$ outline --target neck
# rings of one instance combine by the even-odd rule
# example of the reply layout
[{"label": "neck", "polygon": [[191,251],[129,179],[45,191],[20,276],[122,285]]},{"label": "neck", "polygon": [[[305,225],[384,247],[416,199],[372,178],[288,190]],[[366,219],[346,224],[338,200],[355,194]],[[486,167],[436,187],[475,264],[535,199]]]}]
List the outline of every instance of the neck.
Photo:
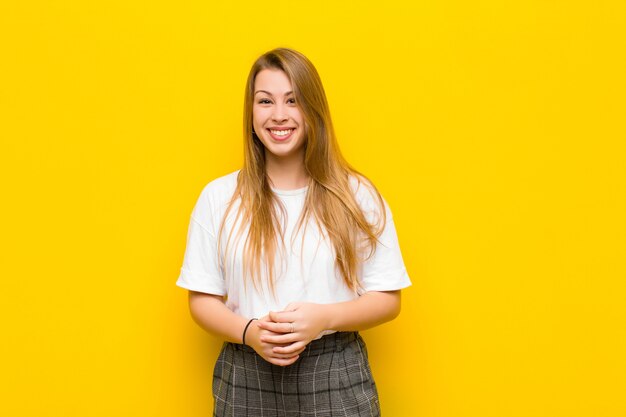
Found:
[{"label": "neck", "polygon": [[266,170],[273,187],[278,189],[287,190],[302,188],[308,185],[309,176],[306,172],[303,160],[304,154],[300,153],[289,157],[279,158],[266,151]]}]

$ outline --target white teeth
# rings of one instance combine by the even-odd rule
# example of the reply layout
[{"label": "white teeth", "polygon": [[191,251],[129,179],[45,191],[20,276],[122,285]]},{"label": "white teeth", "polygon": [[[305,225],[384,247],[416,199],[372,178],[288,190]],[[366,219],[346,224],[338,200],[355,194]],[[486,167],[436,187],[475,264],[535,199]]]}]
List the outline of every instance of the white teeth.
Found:
[{"label": "white teeth", "polygon": [[289,129],[287,130],[270,130],[272,134],[279,136],[285,136],[291,133],[293,129]]}]

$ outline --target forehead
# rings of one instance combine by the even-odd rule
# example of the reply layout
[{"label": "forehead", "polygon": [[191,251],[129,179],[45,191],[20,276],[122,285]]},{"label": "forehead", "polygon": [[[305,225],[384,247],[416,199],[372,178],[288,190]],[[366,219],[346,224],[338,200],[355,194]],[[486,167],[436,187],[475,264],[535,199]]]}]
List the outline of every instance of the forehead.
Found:
[{"label": "forehead", "polygon": [[275,95],[281,95],[286,93],[292,91],[291,83],[286,73],[279,69],[263,69],[256,75],[255,80],[254,89],[255,93],[259,90],[263,90]]}]

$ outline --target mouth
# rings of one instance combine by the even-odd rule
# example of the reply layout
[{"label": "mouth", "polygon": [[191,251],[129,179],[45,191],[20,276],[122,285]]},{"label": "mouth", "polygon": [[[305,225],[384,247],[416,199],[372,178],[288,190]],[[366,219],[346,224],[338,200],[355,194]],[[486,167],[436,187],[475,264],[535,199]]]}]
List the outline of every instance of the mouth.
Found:
[{"label": "mouth", "polygon": [[267,131],[271,134],[269,135],[275,140],[279,141],[283,141],[289,138],[293,133],[296,129],[295,128],[273,129],[269,129],[268,127]]}]

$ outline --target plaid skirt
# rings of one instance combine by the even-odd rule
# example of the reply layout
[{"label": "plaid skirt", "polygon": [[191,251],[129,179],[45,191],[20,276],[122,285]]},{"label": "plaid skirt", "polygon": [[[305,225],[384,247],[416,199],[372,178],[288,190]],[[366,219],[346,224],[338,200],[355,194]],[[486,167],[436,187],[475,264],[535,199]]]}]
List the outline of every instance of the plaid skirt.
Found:
[{"label": "plaid skirt", "polygon": [[336,332],[310,342],[297,361],[291,365],[283,367],[267,362],[249,346],[225,342],[214,367],[213,383],[214,417],[237,417],[241,416],[260,417],[286,417],[309,416],[326,417],[341,416],[345,417],[380,416],[380,410],[377,390],[369,365],[366,346],[358,332]]}]

